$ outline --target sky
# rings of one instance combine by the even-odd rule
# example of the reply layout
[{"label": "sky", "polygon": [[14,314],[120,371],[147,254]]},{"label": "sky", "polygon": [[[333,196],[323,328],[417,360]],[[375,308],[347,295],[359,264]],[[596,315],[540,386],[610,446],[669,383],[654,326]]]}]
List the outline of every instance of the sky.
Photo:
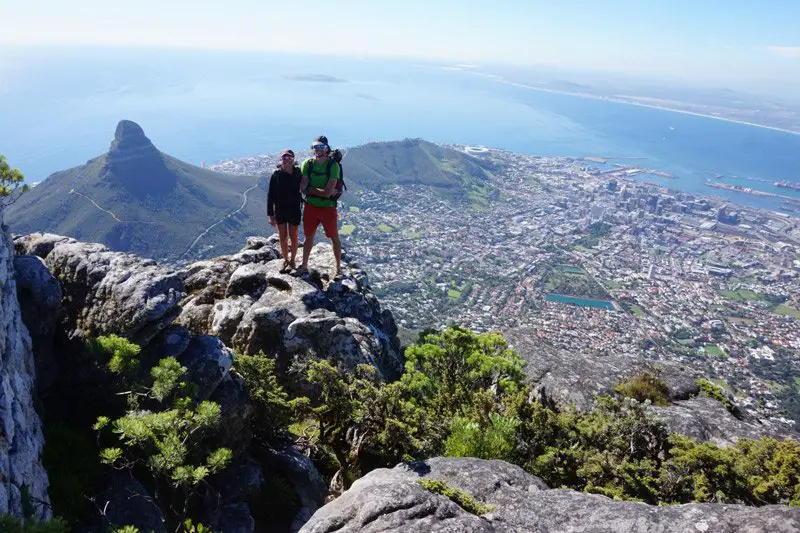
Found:
[{"label": "sky", "polygon": [[791,0],[581,0],[402,0],[342,0],[318,2],[289,2],[266,0],[147,0],[112,2],[105,0],[0,0],[0,46],[54,45],[175,47],[232,50],[260,50],[308,53],[415,58],[474,64],[500,63],[619,73],[729,87],[780,87],[784,93],[800,92],[800,0]]}]

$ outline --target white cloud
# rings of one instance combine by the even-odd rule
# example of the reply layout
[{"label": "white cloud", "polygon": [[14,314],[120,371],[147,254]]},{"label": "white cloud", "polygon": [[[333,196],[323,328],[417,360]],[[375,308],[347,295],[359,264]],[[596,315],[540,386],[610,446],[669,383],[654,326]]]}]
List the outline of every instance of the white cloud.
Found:
[{"label": "white cloud", "polygon": [[779,56],[791,59],[800,59],[800,46],[770,46],[766,49]]}]

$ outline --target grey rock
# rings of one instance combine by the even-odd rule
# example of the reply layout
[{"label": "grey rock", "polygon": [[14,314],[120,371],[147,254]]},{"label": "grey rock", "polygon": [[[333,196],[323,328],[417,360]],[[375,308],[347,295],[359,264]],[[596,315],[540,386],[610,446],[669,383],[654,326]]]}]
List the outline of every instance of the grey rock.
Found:
[{"label": "grey rock", "polygon": [[253,238],[241,253],[192,264],[182,270],[181,275],[191,294],[184,302],[178,322],[195,334],[212,333],[240,352],[252,354],[262,352],[266,355],[286,360],[310,350],[324,357],[330,357],[350,369],[361,363],[374,364],[385,377],[395,378],[402,371],[402,357],[394,321],[390,312],[381,310],[379,303],[366,284],[349,277],[332,282],[333,256],[330,245],[321,244],[313,249],[310,264],[313,275],[308,278],[299,278],[279,272],[283,261],[276,260],[274,240]]},{"label": "grey rock", "polygon": [[311,517],[323,503],[327,489],[324,479],[314,465],[310,458],[304,455],[294,448],[288,446],[278,449],[269,449],[267,455],[268,459],[264,463],[274,472],[278,472],[292,484],[299,499],[301,506],[292,524],[291,531],[298,531]]},{"label": "grey rock", "polygon": [[26,235],[15,237],[14,242],[15,251],[19,255],[34,255],[44,259],[57,245],[77,242],[76,240],[68,237],[47,233],[41,233],[39,232]]},{"label": "grey rock", "polygon": [[17,297],[17,285],[13,263],[14,249],[10,238],[2,225],[2,205],[0,205],[0,252],[0,514],[10,514],[21,517],[23,513],[22,503],[22,486],[26,487],[34,502],[44,502],[34,508],[35,515],[43,520],[49,517],[48,477],[40,461],[44,442],[41,421],[34,407],[35,365],[30,335],[23,322],[22,313]]},{"label": "grey rock", "polygon": [[178,358],[181,364],[187,368],[187,379],[195,386],[194,397],[199,400],[207,400],[230,372],[233,360],[233,352],[223,344],[219,338],[212,336],[201,336],[191,340],[187,348]]},{"label": "grey rock", "polygon": [[696,382],[702,375],[696,371],[668,361],[655,361],[625,356],[587,356],[553,348],[540,341],[532,330],[521,328],[506,332],[505,336],[510,345],[517,350],[527,364],[525,371],[533,385],[534,394],[539,401],[561,408],[573,405],[581,411],[593,408],[597,395],[612,394],[613,385],[646,371],[657,374],[668,385],[671,406],[655,408],[667,424],[669,430],[702,440],[711,441],[720,445],[729,445],[741,438],[758,438],[765,436],[798,438],[797,434],[777,424],[759,420],[745,412],[735,418],[718,402],[705,398],[694,398],[700,392]]},{"label": "grey rock", "polygon": [[678,401],[671,405],[663,407],[654,406],[654,410],[665,420],[670,431],[682,434],[701,441],[709,441],[719,446],[728,446],[733,445],[741,438],[758,439],[766,436],[781,439],[792,437],[797,438],[797,434],[783,426],[767,421],[759,420],[746,413],[737,418],[726,409],[723,404],[716,400],[704,397],[698,397],[687,400]]},{"label": "grey rock", "polygon": [[65,298],[65,321],[63,325],[71,338],[110,334],[121,335],[140,345],[145,345],[176,318],[179,312],[178,304],[185,295],[184,287],[178,274],[158,266],[154,261],[142,259],[130,254],[111,251],[99,244],[66,242],[55,246],[45,259],[47,267],[61,282]]},{"label": "grey rock", "polygon": [[684,399],[699,391],[695,381],[701,376],[692,370],[668,361],[651,361],[636,357],[620,356],[588,356],[552,348],[541,341],[532,330],[521,328],[505,332],[505,338],[527,363],[525,371],[532,382],[539,400],[562,408],[573,405],[580,410],[588,410],[594,406],[596,395],[611,394],[614,385],[643,372],[655,373],[667,383],[671,400]]},{"label": "grey rock", "polygon": [[34,358],[36,363],[37,387],[40,391],[47,389],[55,382],[58,370],[53,351],[53,340],[61,307],[62,293],[60,284],[51,274],[40,257],[29,255],[14,257],[14,268],[16,272],[17,288],[17,295],[22,311],[22,318],[31,335]]},{"label": "grey rock", "polygon": [[250,512],[249,506],[245,503],[240,502],[223,507],[220,514],[219,518],[217,519],[215,531],[222,533],[253,533],[255,529],[255,522]]},{"label": "grey rock", "polygon": [[133,525],[141,531],[160,533],[166,532],[165,519],[163,514],[147,491],[131,473],[113,471],[106,480],[105,487],[96,498],[99,508],[104,510],[105,518],[115,526]]},{"label": "grey rock", "polygon": [[264,472],[262,466],[250,457],[245,457],[238,460],[219,474],[214,477],[213,481],[215,488],[219,491],[224,504],[239,502],[254,502],[264,482]]},{"label": "grey rock", "polygon": [[221,419],[218,430],[220,446],[228,447],[236,454],[244,452],[251,442],[253,434],[253,425],[256,413],[242,377],[231,371],[222,381],[209,399],[216,402],[220,405]]},{"label": "grey rock", "polygon": [[209,316],[210,324],[209,333],[217,336],[226,343],[230,345],[240,323],[245,314],[254,304],[254,300],[250,296],[245,296],[240,298],[230,298],[218,301],[214,304]]},{"label": "grey rock", "polygon": [[[700,504],[655,507],[640,503],[617,501],[602,496],[557,489],[548,489],[539,479],[524,472],[521,468],[499,461],[486,461],[468,458],[436,458],[426,461],[373,471],[354,483],[342,496],[320,509],[300,531],[306,533],[358,533],[393,531],[415,533],[464,532],[609,533],[767,532],[800,533],[800,509],[783,506],[748,507],[736,505]],[[415,482],[421,479],[436,479],[469,493],[482,504],[494,506],[493,510],[480,517],[471,514],[444,496],[431,493]]]}]

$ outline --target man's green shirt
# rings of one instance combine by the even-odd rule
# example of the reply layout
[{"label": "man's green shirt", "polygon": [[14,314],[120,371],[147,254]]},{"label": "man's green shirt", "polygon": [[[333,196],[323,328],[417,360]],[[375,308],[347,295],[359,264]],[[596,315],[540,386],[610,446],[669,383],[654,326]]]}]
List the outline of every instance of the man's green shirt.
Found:
[{"label": "man's green shirt", "polygon": [[[309,186],[315,188],[325,189],[328,183],[327,170],[327,166],[331,160],[327,159],[321,163],[317,163],[313,157],[304,161],[301,167],[302,176],[309,176]],[[332,207],[336,206],[336,200],[329,198],[323,198],[306,194],[306,201],[310,204],[316,207]],[[330,180],[338,180],[340,177],[340,172],[339,165],[333,162],[330,171]]]}]

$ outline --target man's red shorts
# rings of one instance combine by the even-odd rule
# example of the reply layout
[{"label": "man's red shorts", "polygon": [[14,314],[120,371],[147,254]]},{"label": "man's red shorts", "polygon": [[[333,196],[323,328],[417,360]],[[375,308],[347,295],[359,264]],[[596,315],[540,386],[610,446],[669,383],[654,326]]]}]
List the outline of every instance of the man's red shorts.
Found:
[{"label": "man's red shorts", "polygon": [[326,236],[330,238],[338,236],[338,230],[337,209],[335,206],[331,207],[320,207],[314,206],[305,202],[303,218],[303,231],[306,236],[314,234],[319,224],[322,224]]}]

